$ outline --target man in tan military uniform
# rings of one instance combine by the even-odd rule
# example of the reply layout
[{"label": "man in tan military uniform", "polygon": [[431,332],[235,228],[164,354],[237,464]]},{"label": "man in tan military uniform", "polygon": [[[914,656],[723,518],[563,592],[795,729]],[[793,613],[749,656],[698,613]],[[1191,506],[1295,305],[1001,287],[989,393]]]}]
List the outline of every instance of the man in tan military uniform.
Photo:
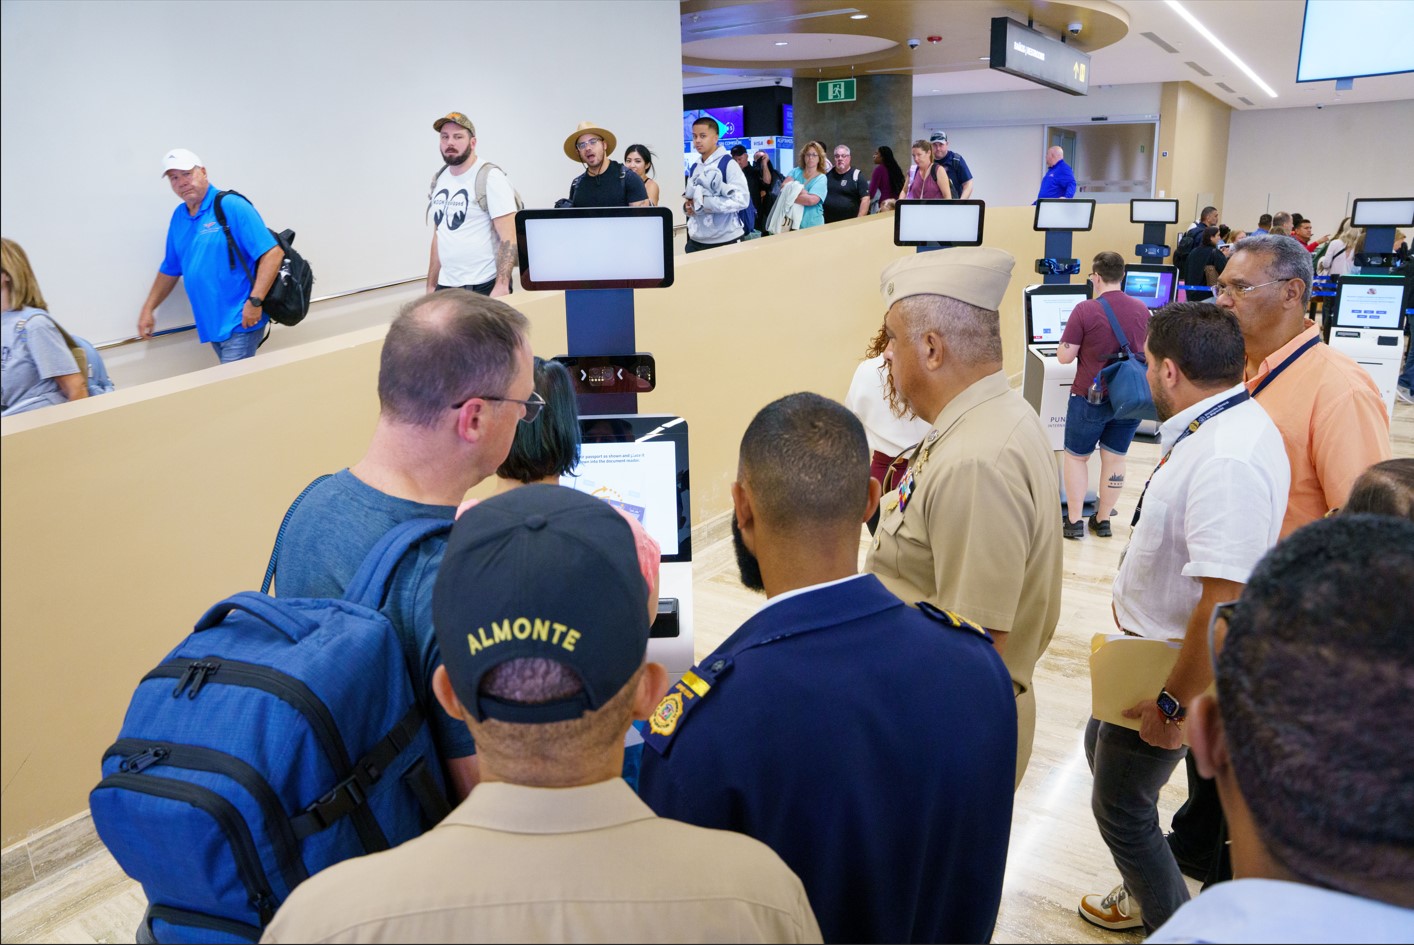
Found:
[{"label": "man in tan military uniform", "polygon": [[1039,417],[1010,386],[1003,369],[998,309],[1009,282],[1014,258],[1004,251],[980,247],[947,249],[900,259],[882,271],[881,281],[888,346],[884,354],[902,401],[934,426],[911,458],[910,470],[898,490],[885,496],[879,526],[866,565],[890,590],[909,603],[924,600],[984,625],[991,633],[1014,682],[1019,727],[1016,780],[1018,786],[1031,753],[1035,721],[1032,669],[1052,638],[1059,617],[1062,562],[1057,468]]},{"label": "man in tan military uniform", "polygon": [[479,748],[481,783],[438,827],[400,847],[336,864],[297,886],[266,930],[264,942],[821,942],[821,933],[801,882],[769,847],[742,834],[697,827],[655,816],[621,777],[624,737],[632,718],[647,719],[667,687],[664,667],[644,663],[648,634],[647,586],[639,568],[633,532],[617,511],[597,498],[557,486],[533,485],[484,501],[464,514],[451,533],[433,594],[433,618],[444,658],[432,685],[446,711],[467,723]]}]

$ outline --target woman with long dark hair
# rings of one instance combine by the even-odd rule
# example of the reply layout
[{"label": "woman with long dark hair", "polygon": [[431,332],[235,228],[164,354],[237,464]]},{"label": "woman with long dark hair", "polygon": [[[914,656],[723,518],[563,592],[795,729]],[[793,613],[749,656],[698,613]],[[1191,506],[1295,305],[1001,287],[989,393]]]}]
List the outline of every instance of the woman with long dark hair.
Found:
[{"label": "woman with long dark hair", "polygon": [[629,170],[635,173],[643,180],[645,189],[651,206],[658,206],[660,193],[659,186],[652,178],[653,174],[653,153],[643,144],[632,144],[625,149],[623,164]]},{"label": "woman with long dark hair", "polygon": [[906,178],[890,147],[881,146],[876,149],[874,156],[875,169],[871,177],[869,189],[871,202],[870,213],[888,211],[902,192]]}]

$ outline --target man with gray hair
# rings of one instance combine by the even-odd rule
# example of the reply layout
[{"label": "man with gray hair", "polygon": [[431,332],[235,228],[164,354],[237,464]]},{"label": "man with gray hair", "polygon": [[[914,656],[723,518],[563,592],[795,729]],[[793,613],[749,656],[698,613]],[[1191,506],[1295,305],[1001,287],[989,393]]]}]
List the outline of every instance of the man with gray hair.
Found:
[{"label": "man with gray hair", "polygon": [[837,144],[833,152],[833,167],[826,173],[828,190],[824,205],[824,222],[828,224],[867,215],[869,206],[869,177],[862,174],[860,168],[851,168],[851,152],[846,144]]},{"label": "man with gray hair", "polygon": [[[364,457],[351,467],[317,481],[294,505],[278,552],[277,597],[341,597],[364,559],[387,531],[411,519],[440,518],[452,520],[467,491],[495,472],[509,453],[518,421],[534,419],[543,404],[535,392],[526,317],[503,303],[466,290],[452,289],[419,298],[405,306],[389,328],[382,350],[378,386],[381,409],[373,437]],[[432,733],[450,782],[452,802],[460,800],[478,780],[475,748],[465,726],[443,712],[432,695],[431,679],[440,659],[431,619],[432,588],[446,540],[433,537],[409,554],[393,577],[384,609],[400,638],[419,702],[431,723]]]},{"label": "man with gray hair", "polygon": [[998,311],[1009,283],[1015,258],[1002,250],[981,247],[947,249],[899,259],[881,273],[881,290],[885,305],[886,358],[896,390],[910,411],[934,427],[910,458],[910,469],[897,491],[884,496],[883,511],[866,566],[890,591],[909,603],[923,601],[986,626],[1010,674],[1017,699],[1018,733],[1016,784],[1020,782],[1030,756],[1035,722],[1033,667],[1050,642],[1059,618],[1063,540],[1055,525],[1060,513],[1057,466],[1039,418],[1009,383],[1004,370]]}]

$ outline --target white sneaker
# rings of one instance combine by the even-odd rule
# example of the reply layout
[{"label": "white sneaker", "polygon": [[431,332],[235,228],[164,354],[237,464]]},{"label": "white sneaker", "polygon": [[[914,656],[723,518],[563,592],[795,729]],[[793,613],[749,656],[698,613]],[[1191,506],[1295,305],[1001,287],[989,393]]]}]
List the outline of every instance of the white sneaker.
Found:
[{"label": "white sneaker", "polygon": [[1095,925],[1112,930],[1125,930],[1143,926],[1142,911],[1139,903],[1130,898],[1125,885],[1121,883],[1103,897],[1097,894],[1088,895],[1083,897],[1078,910],[1081,917]]},{"label": "white sneaker", "polygon": [[1409,404],[1414,404],[1414,396],[1408,388],[1402,387],[1396,387],[1396,396],[1399,401]]}]

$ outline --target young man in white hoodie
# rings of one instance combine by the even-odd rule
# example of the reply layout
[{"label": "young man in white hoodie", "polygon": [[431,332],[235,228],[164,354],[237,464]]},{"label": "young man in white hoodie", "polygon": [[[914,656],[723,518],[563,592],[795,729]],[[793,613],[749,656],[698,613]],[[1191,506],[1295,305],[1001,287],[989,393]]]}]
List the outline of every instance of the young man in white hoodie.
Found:
[{"label": "young man in white hoodie", "polygon": [[718,143],[719,129],[715,119],[703,115],[693,123],[693,147],[701,159],[689,175],[684,195],[684,212],[687,216],[688,236],[686,249],[689,253],[739,241],[745,235],[745,227],[737,214],[748,206],[750,195],[746,179],[739,165]]}]

